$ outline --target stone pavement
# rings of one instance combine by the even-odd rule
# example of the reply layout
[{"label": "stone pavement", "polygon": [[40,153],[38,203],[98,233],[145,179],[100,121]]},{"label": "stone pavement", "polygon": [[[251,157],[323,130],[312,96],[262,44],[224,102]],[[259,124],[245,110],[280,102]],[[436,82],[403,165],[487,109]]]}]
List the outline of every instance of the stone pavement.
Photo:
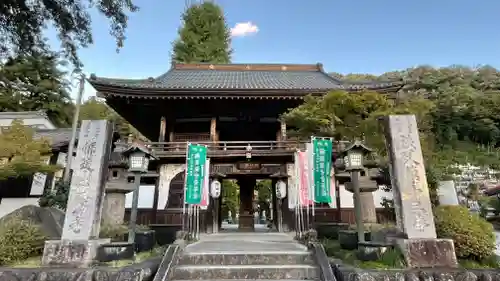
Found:
[{"label": "stone pavement", "polygon": [[280,233],[238,232],[230,232],[226,233],[222,232],[217,234],[203,234],[198,242],[188,245],[185,250],[186,253],[222,252],[226,251],[233,252],[263,252],[261,253],[278,251],[283,252],[306,252],[308,251],[307,247],[299,243],[292,238],[295,233]]},{"label": "stone pavement", "polygon": [[169,279],[178,281],[183,280],[249,280],[319,280],[320,272],[311,253],[306,247],[293,239],[294,233],[260,232],[238,232],[229,230],[215,234],[205,234],[201,236],[199,241],[189,245],[185,248]]}]

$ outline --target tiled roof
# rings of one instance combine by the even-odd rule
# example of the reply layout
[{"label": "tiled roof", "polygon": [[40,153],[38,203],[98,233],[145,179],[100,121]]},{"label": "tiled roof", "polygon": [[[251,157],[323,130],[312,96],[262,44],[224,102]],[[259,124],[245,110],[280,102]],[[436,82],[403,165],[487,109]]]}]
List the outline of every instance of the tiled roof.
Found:
[{"label": "tiled roof", "polygon": [[[37,138],[43,138],[48,139],[51,145],[53,147],[51,148],[56,150],[68,145],[70,141],[71,137],[71,128],[62,128],[58,129],[37,129],[35,132],[34,137]],[[78,130],[77,132],[77,137],[78,135]]]},{"label": "tiled roof", "polygon": [[374,83],[346,84],[336,78],[330,76],[322,70],[322,64],[309,65],[250,64],[173,64],[172,68],[164,74],[156,78],[131,80],[127,79],[115,79],[98,77],[92,74],[89,81],[98,91],[104,88],[114,88],[177,91],[182,90],[291,90],[326,92],[330,90],[341,89],[350,90],[387,87],[393,83]]},{"label": "tiled roof", "polygon": [[26,119],[43,118],[47,118],[46,112],[42,111],[22,111],[20,112],[0,112],[0,119],[21,119],[19,118]]},{"label": "tiled roof", "polygon": [[[43,138],[47,139],[50,143],[53,150],[59,150],[63,147],[68,146],[71,139],[71,128],[63,128],[59,129],[39,129],[35,131],[34,138],[37,139]],[[111,153],[109,165],[112,166],[126,166],[127,160],[122,156],[122,152],[129,147],[126,143],[115,142],[115,150]],[[79,129],[77,129],[76,135],[77,137],[76,142],[78,141]],[[117,139],[117,136],[113,137]]]}]

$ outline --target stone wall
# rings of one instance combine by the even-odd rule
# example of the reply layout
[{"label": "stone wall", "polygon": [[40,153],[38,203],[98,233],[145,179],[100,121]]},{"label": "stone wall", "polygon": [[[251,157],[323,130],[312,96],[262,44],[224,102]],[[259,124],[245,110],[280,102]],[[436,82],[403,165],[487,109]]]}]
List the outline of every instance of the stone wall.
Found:
[{"label": "stone wall", "polygon": [[99,267],[90,269],[78,268],[4,268],[0,268],[0,281],[84,281],[152,281],[160,263],[162,257],[158,257],[133,265],[121,268],[115,268]]},{"label": "stone wall", "polygon": [[500,269],[471,269],[443,268],[421,269],[383,269],[379,270],[363,269],[354,268],[344,264],[339,260],[331,260],[331,264],[336,280],[337,281],[500,281]]}]

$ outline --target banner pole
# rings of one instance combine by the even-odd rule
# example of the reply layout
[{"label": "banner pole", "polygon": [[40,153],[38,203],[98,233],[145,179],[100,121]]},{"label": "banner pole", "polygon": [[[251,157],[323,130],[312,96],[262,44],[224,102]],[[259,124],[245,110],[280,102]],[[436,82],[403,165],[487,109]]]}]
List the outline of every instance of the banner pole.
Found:
[{"label": "banner pole", "polygon": [[190,142],[187,142],[186,145],[186,158],[184,170],[184,193],[182,215],[182,229],[184,233],[186,230],[186,201],[187,181],[188,157]]},{"label": "banner pole", "polygon": [[[315,146],[311,145],[312,163],[311,167],[312,183],[312,189],[313,193],[311,199],[312,197],[312,218],[311,227],[314,228],[315,218],[315,202],[316,204],[315,197],[315,184],[314,175],[315,171],[314,156],[314,147]],[[315,138],[313,135],[311,138],[311,144],[312,144]]]},{"label": "banner pole", "polygon": [[302,194],[301,194],[299,169],[300,169],[301,162],[300,164],[300,158],[297,151],[297,163],[300,165],[297,165],[296,170],[296,186],[297,202],[297,206],[299,222],[299,227],[300,231],[299,236],[301,239],[303,236],[303,222],[302,215],[303,217],[302,208],[302,202],[301,198]]},{"label": "banner pole", "polygon": [[197,211],[197,228],[196,226],[197,231],[196,235],[196,239],[199,240],[200,232],[200,206],[197,206],[196,213]]}]

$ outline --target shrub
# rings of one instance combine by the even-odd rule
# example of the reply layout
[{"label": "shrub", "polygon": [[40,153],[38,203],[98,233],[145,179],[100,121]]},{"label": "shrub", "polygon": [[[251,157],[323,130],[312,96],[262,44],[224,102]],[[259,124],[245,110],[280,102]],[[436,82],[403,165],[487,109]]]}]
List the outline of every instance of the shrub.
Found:
[{"label": "shrub", "polygon": [[100,229],[100,233],[99,236],[101,238],[111,238],[112,241],[123,241],[126,233],[128,232],[128,229],[126,225],[122,224],[103,224]]},{"label": "shrub", "polygon": [[457,257],[463,259],[482,260],[493,255],[496,244],[492,225],[475,214],[471,214],[467,208],[462,206],[440,206],[435,209],[435,221],[437,234],[439,238],[444,238],[453,239]]},{"label": "shrub", "polygon": [[55,190],[45,189],[42,195],[39,200],[39,207],[54,207],[58,208],[62,210],[66,210],[69,192],[70,184],[64,182],[61,180],[55,184]]},{"label": "shrub", "polygon": [[41,255],[43,252],[45,237],[40,227],[32,222],[16,217],[4,222],[4,224],[0,226],[0,249],[0,265],[5,265],[24,260],[28,258]]},{"label": "shrub", "polygon": [[[100,229],[100,232],[99,237],[102,238],[111,238],[112,241],[124,241],[125,237],[128,233],[128,225],[124,224],[103,224]],[[145,225],[136,225],[137,232],[149,230],[149,227]]]}]

